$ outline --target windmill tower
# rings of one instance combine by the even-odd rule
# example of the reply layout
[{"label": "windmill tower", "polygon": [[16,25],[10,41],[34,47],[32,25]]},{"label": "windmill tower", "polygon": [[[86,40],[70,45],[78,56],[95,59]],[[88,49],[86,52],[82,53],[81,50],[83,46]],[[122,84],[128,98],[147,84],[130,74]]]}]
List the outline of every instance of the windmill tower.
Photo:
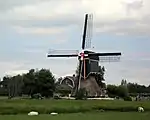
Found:
[{"label": "windmill tower", "polygon": [[[82,48],[81,52],[77,51],[79,50],[50,50],[47,56],[48,57],[77,57],[79,61],[79,68],[77,76],[69,82],[75,81],[74,82],[73,90],[72,94],[75,94],[80,88],[84,88],[87,90],[88,96],[93,96],[97,95],[100,96],[102,92],[102,88],[99,81],[101,78],[101,73],[99,70],[99,61],[104,62],[115,62],[120,60],[121,53],[120,52],[112,53],[97,53],[87,49],[91,47],[91,42],[93,17],[92,14],[85,14],[85,20],[83,34],[81,49]],[[63,83],[62,81],[61,83]]]}]

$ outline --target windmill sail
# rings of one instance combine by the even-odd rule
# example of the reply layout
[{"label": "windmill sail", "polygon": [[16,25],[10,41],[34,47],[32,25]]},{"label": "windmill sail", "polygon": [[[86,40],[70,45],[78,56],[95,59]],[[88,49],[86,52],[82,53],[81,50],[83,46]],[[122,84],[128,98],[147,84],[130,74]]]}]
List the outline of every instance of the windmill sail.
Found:
[{"label": "windmill sail", "polygon": [[91,48],[91,42],[93,30],[93,14],[89,14],[88,16],[87,25],[86,35],[85,42],[85,48],[88,49],[86,48]]},{"label": "windmill sail", "polygon": [[87,24],[88,18],[88,14],[85,15],[85,20],[83,33],[82,45],[82,49],[85,49],[85,43],[87,32]]},{"label": "windmill sail", "polygon": [[91,48],[91,42],[93,27],[93,15],[91,14],[86,14],[85,17],[85,21],[83,33],[82,45],[82,49],[89,48]]},{"label": "windmill sail", "polygon": [[[88,56],[89,56],[91,61],[100,62],[98,61],[103,62],[116,62],[120,61],[121,52],[120,54],[120,52],[115,52],[113,53],[89,53]],[[93,56],[99,56],[99,59],[97,60],[90,58]]]},{"label": "windmill sail", "polygon": [[78,50],[56,50],[50,49],[52,50],[49,50],[47,57],[77,57],[79,52]]}]

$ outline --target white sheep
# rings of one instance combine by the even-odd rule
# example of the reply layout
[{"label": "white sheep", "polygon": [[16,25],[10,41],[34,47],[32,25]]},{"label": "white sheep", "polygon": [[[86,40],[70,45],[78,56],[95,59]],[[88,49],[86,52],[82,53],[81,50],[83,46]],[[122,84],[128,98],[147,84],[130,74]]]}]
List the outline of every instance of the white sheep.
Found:
[{"label": "white sheep", "polygon": [[33,111],[32,111],[27,114],[30,116],[38,115],[40,113]]},{"label": "white sheep", "polygon": [[53,113],[49,113],[52,115],[57,115],[59,113],[51,112]]},{"label": "white sheep", "polygon": [[144,112],[144,108],[142,107],[138,107],[138,112]]}]

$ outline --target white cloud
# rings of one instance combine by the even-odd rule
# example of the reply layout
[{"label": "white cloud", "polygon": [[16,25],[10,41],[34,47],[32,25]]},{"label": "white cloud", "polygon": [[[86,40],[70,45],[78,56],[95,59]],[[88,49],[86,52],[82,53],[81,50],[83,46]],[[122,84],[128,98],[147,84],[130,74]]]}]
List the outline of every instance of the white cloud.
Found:
[{"label": "white cloud", "polygon": [[101,63],[101,65],[104,65],[106,69],[105,76],[105,80],[106,78],[107,83],[112,84],[118,84],[118,83],[120,84],[122,79],[126,79],[128,82],[132,82],[136,83],[141,84],[149,85],[149,80],[150,76],[149,72],[150,72],[149,66],[150,68],[149,60],[147,61],[142,61],[144,60],[139,61],[133,60],[123,60],[125,61],[121,61],[116,63]]},{"label": "white cloud", "polygon": [[42,57],[44,58],[37,58],[37,60],[31,60],[30,62],[26,62],[26,64],[25,64],[21,67],[17,69],[15,69],[15,71],[22,70],[22,69],[27,70],[31,69],[32,68],[36,69],[36,68],[40,69],[43,68],[50,69],[52,73],[56,75],[56,77],[58,77],[63,76],[67,74],[71,74],[75,73],[75,72],[77,65],[77,58],[59,58],[61,59],[57,58],[59,59],[55,58],[48,58],[44,57],[46,58]]},{"label": "white cloud", "polygon": [[29,72],[29,70],[14,70],[12,71],[7,71],[5,74],[9,76],[21,75]]},{"label": "white cloud", "polygon": [[17,26],[12,27],[19,33],[22,34],[43,34],[41,35],[46,34],[59,34],[65,32],[65,28],[58,27],[48,28],[44,28],[34,27],[26,28],[28,27],[24,28],[26,27]]},{"label": "white cloud", "polygon": [[[5,73],[1,75],[2,77],[5,75],[15,75],[24,73],[28,72],[29,69],[34,68],[34,69],[39,68],[39,69],[43,68],[50,69],[56,76],[57,77],[63,76],[68,74],[72,74],[75,73],[75,70],[77,66],[77,62],[78,62],[77,58],[59,58],[61,59],[53,58],[38,58],[38,56],[36,61],[36,59],[28,61],[22,61],[24,60],[13,62],[0,62],[1,67],[0,72],[1,73]],[[101,65],[104,65],[106,69],[105,78],[107,83],[112,84],[116,84],[120,83],[121,79],[127,79],[127,81],[132,82],[136,82],[142,84],[148,85],[149,83],[150,74],[149,73],[150,71],[149,66],[150,68],[149,60],[144,61],[128,60],[124,59],[119,62],[115,63],[101,63]],[[35,54],[34,57],[36,57]]]},{"label": "white cloud", "polygon": [[[13,0],[13,3],[8,0],[3,0],[3,3],[0,2],[0,24],[6,24],[14,27],[15,30],[21,34],[25,34],[27,37],[29,34],[33,34],[37,37],[39,35],[43,35],[42,37],[46,35],[50,35],[54,34],[56,37],[50,41],[58,43],[68,40],[67,32],[74,31],[66,26],[73,28],[72,25],[77,25],[76,28],[84,26],[83,25],[85,12],[94,14],[94,30],[97,32],[103,32],[111,34],[122,35],[129,35],[150,36],[150,31],[150,0],[143,0],[143,3],[139,0],[125,1],[126,0],[43,0]],[[51,68],[52,71],[60,76],[66,74],[74,72],[76,67],[76,58],[74,61],[64,60],[53,60],[49,59],[46,61],[44,48],[40,49],[33,49],[31,46],[30,50],[29,48],[23,49],[28,53],[31,63],[26,63],[22,61],[22,63],[15,62],[4,62],[0,63],[1,67],[0,72],[1,73],[12,71],[16,73],[21,70],[24,70],[32,68]],[[143,83],[148,84],[149,74],[146,69],[145,61],[140,63],[136,63],[130,61],[122,65],[119,64],[117,65],[113,63],[107,66],[106,66],[108,70],[106,75],[110,77],[106,77],[106,81],[112,82],[118,82],[124,77],[130,80],[135,81],[139,78]],[[143,77],[138,76],[139,73],[143,74]],[[140,64],[142,66],[137,66]],[[42,57],[37,56],[41,55]]]},{"label": "white cloud", "polygon": [[0,72],[0,73],[4,73],[2,74],[0,74],[1,78],[2,77],[4,76],[6,72],[11,71],[13,71],[20,68],[24,66],[24,63],[20,62],[10,61],[0,61],[0,67],[1,65]]},{"label": "white cloud", "polygon": [[[42,37],[43,36],[49,36],[50,39],[49,40],[51,43],[56,44],[60,44],[65,42],[68,41],[68,36],[67,34],[70,29],[69,27],[53,26],[55,27],[32,27],[16,26],[12,26],[13,29],[18,33],[24,35],[33,35],[37,37],[38,36]],[[44,48],[39,49],[41,48],[36,49],[38,48],[34,49],[33,47],[31,48],[26,48],[25,52],[38,53],[45,52],[44,49]]]},{"label": "white cloud", "polygon": [[136,11],[140,10],[143,6],[143,0],[126,0],[122,2],[126,7],[127,12],[129,15],[131,11],[135,11],[136,9]]},{"label": "white cloud", "polygon": [[[54,75],[56,79],[62,76],[67,75],[73,75],[75,72],[77,64],[77,60],[75,58],[71,59],[73,58],[64,59],[66,58],[62,59],[49,59],[41,61],[42,60],[38,61],[31,61],[29,62],[19,61],[22,62],[22,65],[17,64],[19,65],[18,66],[14,65],[13,62],[11,63],[10,61],[10,65],[12,65],[14,66],[8,67],[4,70],[3,69],[2,73],[5,73],[0,76],[2,77],[6,75],[11,76],[12,76],[20,74],[20,75],[26,73],[31,69],[38,69],[36,68],[40,69],[44,68],[46,69],[50,69],[51,71]],[[4,67],[3,65],[2,67]],[[0,72],[1,74],[1,70]]]},{"label": "white cloud", "polygon": [[46,0],[12,0],[14,1],[10,0],[1,0],[0,3],[0,11],[6,11],[13,8],[17,6],[21,6],[33,4],[37,3],[41,1],[48,1]]},{"label": "white cloud", "polygon": [[[114,1],[106,0],[62,0],[46,0],[48,1],[43,1],[37,2],[34,4],[27,4],[23,6],[19,6],[15,7],[4,14],[2,14],[1,19],[6,20],[22,20],[25,22],[30,22],[30,20],[34,21],[34,20],[38,21],[46,20],[50,22],[53,21],[57,21],[59,25],[61,22],[66,22],[66,24],[78,24],[83,22],[83,16],[86,12],[95,14],[94,15],[94,21],[95,29],[97,32],[101,32],[112,33],[118,35],[138,35],[140,36],[145,35],[149,36],[150,26],[150,21],[149,23],[150,17],[149,18],[150,12],[150,1],[148,0],[125,0],[112,0]],[[50,30],[51,31],[42,28],[34,29],[33,27],[32,32],[35,33],[48,33],[52,31]],[[25,30],[31,31],[31,29],[27,29]],[[43,22],[44,25],[44,21]]]}]

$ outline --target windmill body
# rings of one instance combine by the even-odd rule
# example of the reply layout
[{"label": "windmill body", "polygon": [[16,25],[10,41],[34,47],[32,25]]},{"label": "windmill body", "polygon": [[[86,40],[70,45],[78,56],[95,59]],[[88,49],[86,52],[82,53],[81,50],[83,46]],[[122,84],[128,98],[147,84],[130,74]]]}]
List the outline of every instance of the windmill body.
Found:
[{"label": "windmill body", "polygon": [[[85,64],[82,64],[81,68],[82,66],[81,76],[84,77],[85,76],[86,77],[91,73],[100,71],[99,70],[99,57],[97,56],[88,56],[89,53],[94,53],[96,52],[89,51],[85,50],[87,51],[84,51],[84,53],[85,57],[84,55]],[[79,62],[82,62],[83,57],[81,60],[81,56],[78,57]],[[84,70],[85,69],[87,70]]]},{"label": "windmill body", "polygon": [[[102,74],[100,70],[99,61],[104,62],[114,62],[118,61],[121,55],[121,53],[120,52],[112,53],[99,53],[86,49],[89,48],[91,45],[91,38],[92,20],[92,15],[86,14],[85,17],[85,21],[84,26],[82,43],[81,45],[82,51],[80,52],[77,50],[52,50],[48,53],[47,57],[74,57],[78,58],[79,63],[78,68],[78,74],[75,76],[69,77],[71,76],[67,76],[59,83],[65,83],[72,87],[72,95],[76,95],[74,94],[81,88],[85,88],[88,94],[88,96],[96,96],[94,95],[100,96],[102,93],[103,88],[102,81],[105,80],[101,78]],[[69,82],[73,82],[74,83],[72,83]],[[74,86],[71,86],[72,85]]]}]

